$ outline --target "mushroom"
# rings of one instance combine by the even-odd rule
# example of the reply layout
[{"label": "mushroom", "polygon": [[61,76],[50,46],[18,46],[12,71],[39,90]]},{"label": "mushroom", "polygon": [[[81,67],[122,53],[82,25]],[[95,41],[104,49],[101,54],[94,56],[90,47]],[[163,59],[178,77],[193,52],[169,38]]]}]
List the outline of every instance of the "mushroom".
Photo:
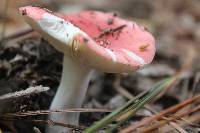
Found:
[{"label": "mushroom", "polygon": [[[53,13],[43,8],[30,6],[26,6],[19,9],[22,15],[30,26],[37,31],[56,48],[56,49],[64,54],[63,69],[61,81],[56,94],[51,105],[50,109],[80,108],[83,102],[92,73],[92,70],[97,70],[110,73],[127,73],[132,72],[150,63],[153,59],[155,52],[155,42],[154,38],[144,27],[133,22],[122,19],[116,16],[116,14],[110,13],[105,13],[97,11],[85,11],[73,14],[59,14]],[[52,114],[48,117],[54,121],[64,122],[71,124],[78,124],[79,113],[66,113],[64,114]],[[54,127],[56,133],[68,130],[61,127]]]}]

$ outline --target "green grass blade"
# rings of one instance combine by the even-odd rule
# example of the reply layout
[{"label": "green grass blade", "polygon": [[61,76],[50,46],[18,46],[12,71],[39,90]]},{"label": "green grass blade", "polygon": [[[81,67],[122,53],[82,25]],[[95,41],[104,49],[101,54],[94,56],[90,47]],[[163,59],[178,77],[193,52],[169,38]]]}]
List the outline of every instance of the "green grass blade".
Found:
[{"label": "green grass blade", "polygon": [[[176,78],[174,77],[168,77],[170,78],[166,78],[157,83],[151,88],[147,91],[143,93],[138,95],[132,99],[128,101],[125,105],[120,108],[117,109],[99,121],[96,122],[91,126],[83,131],[83,133],[93,133],[106,126],[112,122],[115,121],[119,122],[116,124],[118,125],[122,123],[126,120],[133,116],[136,112],[138,110],[144,106],[147,103],[154,97],[159,94],[162,90],[170,85],[174,82]],[[117,125],[116,127],[118,127]],[[115,129],[114,127],[113,129]]]}]

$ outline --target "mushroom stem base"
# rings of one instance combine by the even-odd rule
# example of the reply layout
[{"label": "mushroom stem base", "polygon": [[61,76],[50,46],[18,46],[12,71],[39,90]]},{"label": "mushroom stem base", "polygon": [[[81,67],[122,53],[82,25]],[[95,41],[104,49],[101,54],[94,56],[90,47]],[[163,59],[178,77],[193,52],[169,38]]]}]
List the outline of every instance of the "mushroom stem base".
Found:
[{"label": "mushroom stem base", "polygon": [[[74,60],[67,56],[64,56],[63,69],[63,71],[60,85],[59,86],[56,94],[51,105],[50,109],[63,109],[80,108],[84,100],[87,90],[92,71]],[[68,124],[78,125],[79,121],[79,113],[56,113],[50,115],[49,118],[50,119],[57,122],[60,122]],[[69,131],[69,129],[59,126],[53,126],[47,128],[47,132],[50,133],[64,133],[68,131]]]}]

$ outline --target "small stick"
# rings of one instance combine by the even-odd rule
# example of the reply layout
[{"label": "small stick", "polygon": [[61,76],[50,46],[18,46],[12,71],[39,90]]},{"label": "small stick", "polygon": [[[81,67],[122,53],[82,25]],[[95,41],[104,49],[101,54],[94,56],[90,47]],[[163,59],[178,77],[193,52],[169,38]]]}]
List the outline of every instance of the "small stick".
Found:
[{"label": "small stick", "polygon": [[35,123],[40,124],[51,126],[56,126],[54,125],[66,127],[74,129],[82,130],[86,128],[83,126],[78,126],[70,124],[67,124],[62,122],[58,122],[51,120],[30,120]]},{"label": "small stick", "polygon": [[200,95],[198,95],[190,99],[188,99],[178,104],[167,109],[162,111],[158,114],[152,116],[144,119],[142,120],[137,124],[133,124],[126,128],[120,131],[120,133],[128,133],[135,130],[140,127],[150,123],[150,122],[161,119],[164,116],[169,113],[171,113],[175,112],[188,105],[200,99]]},{"label": "small stick", "polygon": [[0,96],[0,101],[4,100],[13,99],[20,97],[29,95],[38,93],[46,91],[50,90],[49,89],[49,87],[36,86],[34,87],[30,87],[25,90],[23,90],[16,92],[10,93]]},{"label": "small stick", "polygon": [[20,117],[31,116],[40,115],[44,115],[54,113],[72,113],[77,112],[84,113],[88,112],[86,113],[91,112],[100,112],[98,113],[103,112],[101,113],[107,112],[111,112],[111,110],[105,109],[98,109],[82,108],[76,108],[74,109],[62,109],[46,110],[42,110],[30,111],[24,112],[8,113],[4,114],[1,116],[0,117]]},{"label": "small stick", "polygon": [[[79,126],[65,123],[61,122],[54,121],[49,119],[47,120],[35,119],[37,120],[32,120],[28,119],[30,120],[24,120],[22,121],[29,122],[34,122],[32,123],[37,124],[41,126],[41,125],[56,126],[54,125],[59,126],[61,126],[74,129],[75,130],[82,130],[86,128],[85,126]],[[3,119],[1,120],[8,121],[16,121],[17,120],[18,122],[18,119]]]},{"label": "small stick", "polygon": [[187,112],[180,113],[179,115],[168,118],[168,120],[160,121],[158,124],[151,127],[147,128],[142,131],[138,131],[141,133],[148,133],[156,129],[157,129],[167,123],[174,120],[178,119],[179,117],[183,117],[192,113],[196,112],[200,110],[200,106],[196,106],[198,107],[194,108],[191,110]]},{"label": "small stick", "polygon": [[[198,124],[194,124],[197,123],[199,120],[200,122],[200,113],[196,113],[192,115],[187,118],[178,118],[182,121],[179,121],[179,125],[182,127],[185,127],[189,125],[190,126],[194,127],[195,129],[195,127],[198,128],[200,127]],[[169,127],[166,127],[165,132],[171,132],[173,129]]]}]

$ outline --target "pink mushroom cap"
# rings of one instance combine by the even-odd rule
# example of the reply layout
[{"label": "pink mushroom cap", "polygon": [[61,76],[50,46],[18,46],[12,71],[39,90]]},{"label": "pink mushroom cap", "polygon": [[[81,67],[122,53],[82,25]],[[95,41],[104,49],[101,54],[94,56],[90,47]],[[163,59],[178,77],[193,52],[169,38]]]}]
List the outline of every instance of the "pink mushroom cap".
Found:
[{"label": "pink mushroom cap", "polygon": [[[112,13],[107,13],[96,11],[84,11],[79,13],[69,14],[61,14],[49,12],[48,10],[37,7],[27,6],[19,9],[22,15],[26,16],[34,21],[39,21],[43,19],[45,13],[62,19],[67,23],[79,28],[82,32],[73,35],[72,41],[72,45],[66,45],[67,48],[62,47],[57,49],[65,53],[67,49],[70,56],[82,63],[90,67],[106,72],[118,73],[119,72],[130,72],[135,70],[145,65],[150,63],[152,61],[156,51],[155,46],[155,40],[153,36],[143,26],[139,25],[134,22],[125,20],[118,17]],[[33,25],[29,22],[28,22],[31,26]],[[48,40],[48,37],[44,37]]]}]

